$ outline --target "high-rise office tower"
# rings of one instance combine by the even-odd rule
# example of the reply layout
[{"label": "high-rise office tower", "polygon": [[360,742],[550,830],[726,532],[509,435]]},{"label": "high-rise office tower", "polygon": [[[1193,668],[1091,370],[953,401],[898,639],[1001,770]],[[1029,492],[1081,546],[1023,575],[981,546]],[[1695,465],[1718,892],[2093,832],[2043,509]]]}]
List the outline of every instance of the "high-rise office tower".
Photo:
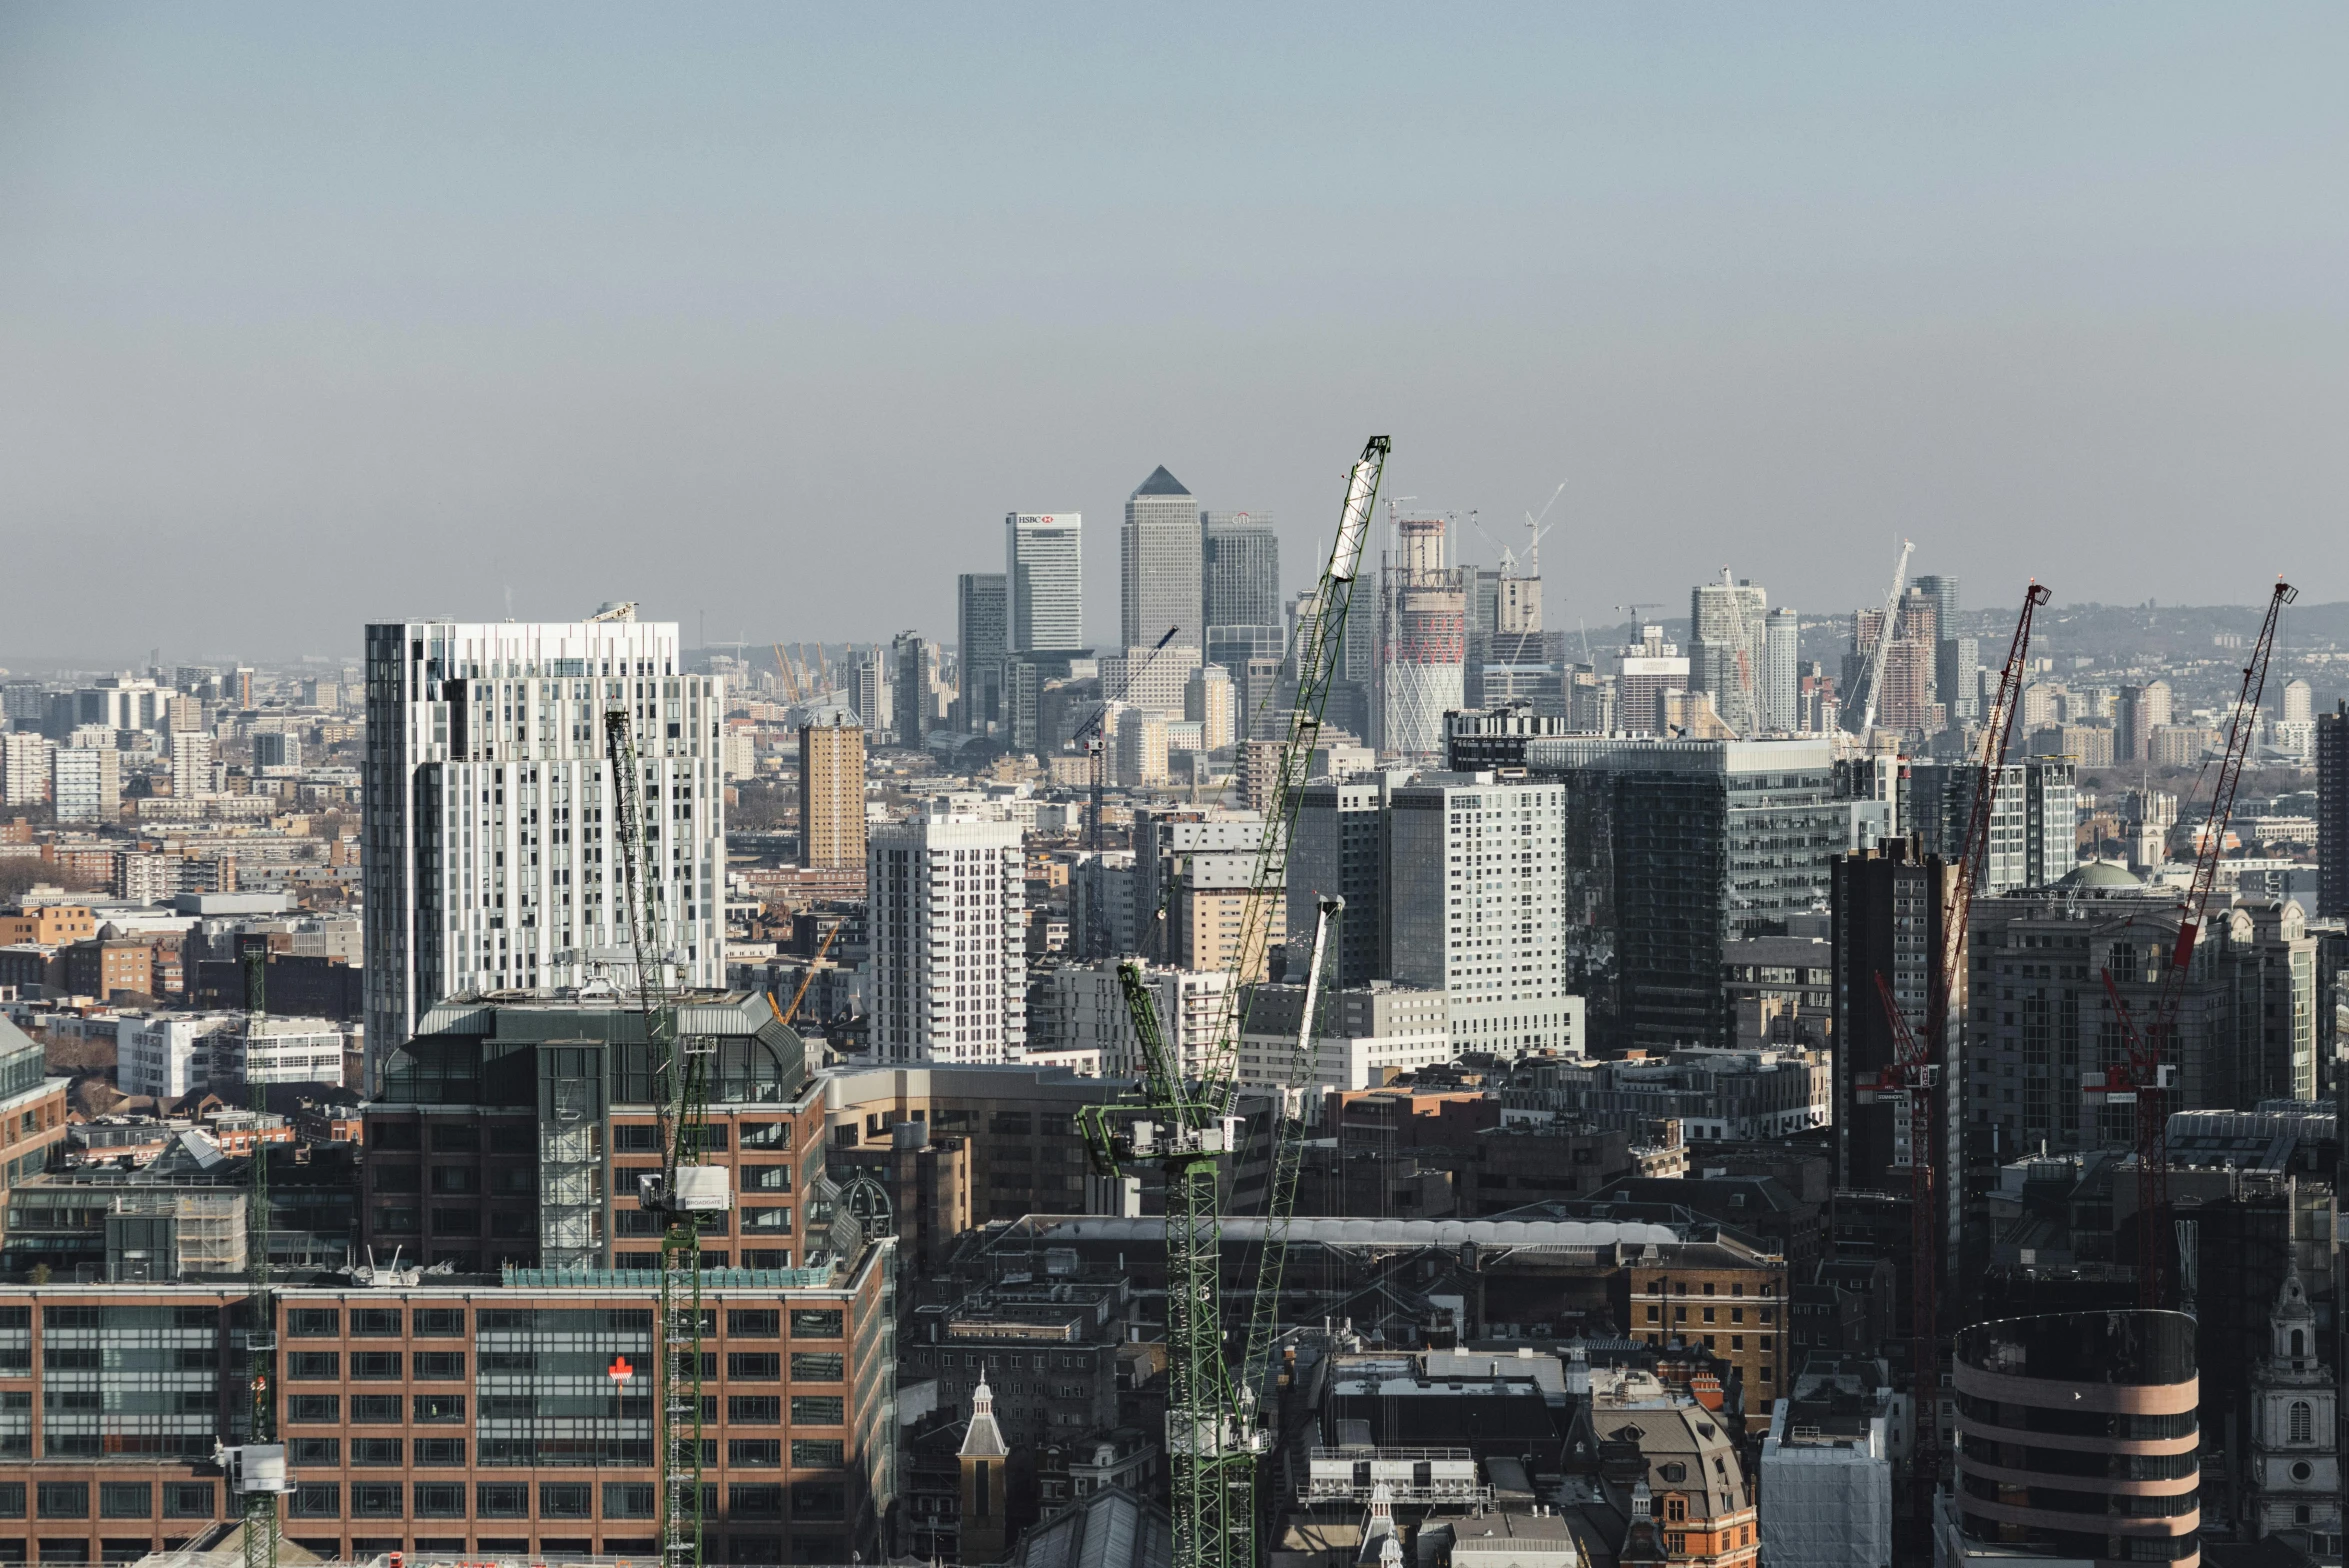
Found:
[{"label": "high-rise office tower", "polygon": [[603,724],[609,707],[627,709],[638,751],[645,855],[678,985],[723,986],[724,790],[721,753],[722,681],[679,672],[677,624],[636,622],[633,606],[613,606],[589,621],[562,623],[370,623],[366,628],[368,706],[363,848],[368,1086],[432,1002],[464,992],[568,987],[589,979],[628,944],[623,860]]},{"label": "high-rise office tower", "polygon": [[[1895,1038],[1877,979],[1884,977],[1909,1029],[1922,1039],[1927,1027],[1934,973],[1944,954],[1943,914],[1956,869],[1939,857],[1916,852],[1914,840],[1894,837],[1877,846],[1831,860],[1831,897],[1835,983],[1831,1006],[1838,1065],[1834,1081],[1837,1185],[1868,1190],[1908,1190],[1911,1125],[1906,1106],[1890,1094],[1861,1105],[1855,1085],[1895,1062]],[[1963,994],[1952,997],[1938,1059],[1946,1065],[1939,1118],[1947,1127],[1948,1079],[1957,1075],[1956,1028],[1965,1013]]]},{"label": "high-rise office tower", "polygon": [[[1938,656],[1937,601],[1912,586],[1897,606],[1891,640],[1882,665],[1882,685],[1875,697],[1875,724],[1881,729],[1927,733],[1933,726],[1934,680]],[[1847,718],[1865,712],[1867,676],[1884,622],[1883,610],[1861,610],[1855,614],[1851,651],[1845,656],[1842,689],[1854,693],[1859,706],[1847,708]]]},{"label": "high-rise office tower", "polygon": [[2304,678],[2294,678],[2283,686],[2279,717],[2285,722],[2294,723],[2312,722],[2314,717],[2312,684]]},{"label": "high-rise office tower", "polygon": [[1009,649],[1014,653],[1065,652],[1083,648],[1081,514],[1073,513],[1006,515],[1006,581]]},{"label": "high-rise office tower", "polygon": [[1404,517],[1395,521],[1396,549],[1386,553],[1380,577],[1375,682],[1376,745],[1381,752],[1433,764],[1443,756],[1443,714],[1464,708],[1468,593],[1464,571],[1446,565],[1447,520],[1441,517]]},{"label": "high-rise office tower", "polygon": [[2349,916],[2349,702],[2337,702],[2335,712],[2317,717],[2315,747],[2318,775],[2319,916]]},{"label": "high-rise office tower", "polygon": [[1127,648],[1151,648],[1173,627],[1171,645],[1203,649],[1202,533],[1196,499],[1161,465],[1128,497],[1121,539],[1120,642]]},{"label": "high-rise office tower", "polygon": [[[1955,1335],[1951,1377],[1958,1415],[1955,1488],[1945,1492],[1936,1561],[1954,1564],[2209,1560],[2200,1552],[2199,1393],[2195,1318],[2170,1311],[2113,1310],[2001,1319],[1960,1329]],[[2036,1434],[2065,1434],[2061,1448],[2038,1447]],[[2123,1495],[2105,1477],[2127,1477]]]},{"label": "high-rise office tower", "polygon": [[1850,844],[1854,807],[1838,790],[1832,744],[1824,739],[1741,741],[1536,735],[1526,741],[1526,767],[1534,780],[1560,785],[1566,800],[1568,834],[1565,863],[1568,985],[1589,1000],[1594,1037],[1601,1046],[1667,1050],[1696,1043],[1731,1044],[1733,1020],[1722,981],[1725,941],[1784,933],[1789,916],[1808,915],[1826,901],[1830,859]]},{"label": "high-rise office tower", "polygon": [[1922,574],[1913,579],[1912,590],[1931,602],[1934,609],[1937,635],[1947,637],[1956,636],[1960,609],[1960,579],[1955,576],[1942,574]]},{"label": "high-rise office tower", "polygon": [[1696,586],[1691,595],[1690,689],[1711,694],[1716,712],[1739,736],[1754,734],[1761,728],[1765,686],[1767,592],[1749,582],[1733,582],[1729,568],[1723,567],[1722,582]]},{"label": "high-rise office tower", "polygon": [[871,1039],[877,1059],[893,1062],[997,1063],[1016,1058],[1026,1043],[1025,992],[1024,866],[1018,826],[940,813],[876,827],[870,835],[867,859],[868,927],[872,953]]},{"label": "high-rise office tower", "polygon": [[1792,608],[1782,607],[1769,613],[1765,621],[1762,672],[1762,724],[1771,733],[1792,734],[1801,730],[1799,706],[1799,616]]},{"label": "high-rise office tower", "polygon": [[1282,617],[1279,583],[1279,550],[1271,514],[1264,512],[1201,512],[1204,627],[1243,625],[1280,628]]},{"label": "high-rise office tower", "polygon": [[[1336,961],[1326,983],[1339,988],[1361,987],[1386,976],[1386,799],[1393,775],[1381,775],[1364,782],[1318,781],[1305,786],[1293,832],[1293,846],[1288,866],[1287,951],[1292,956],[1310,953],[1319,899],[1335,894],[1346,901],[1336,929]],[[1290,982],[1302,981],[1301,959],[1291,956]]]},{"label": "high-rise office tower", "polygon": [[1445,993],[1453,1047],[1513,1057],[1535,1050],[1581,1055],[1585,1048],[1582,1005],[1565,974],[1563,880],[1565,793],[1555,781],[1497,783],[1492,774],[1431,774],[1393,789],[1389,798],[1385,897],[1387,961],[1395,981]]},{"label": "high-rise office tower", "polygon": [[865,730],[835,712],[830,722],[803,726],[799,734],[799,780],[800,836],[798,864],[804,868],[836,870],[864,866],[866,851],[866,825],[864,783]]},{"label": "high-rise office tower", "polygon": [[893,640],[890,652],[890,668],[893,690],[892,700],[898,745],[910,749],[920,748],[935,725],[939,659],[936,644],[908,629]]},{"label": "high-rise office tower", "polygon": [[960,727],[965,733],[986,734],[1001,727],[1003,664],[1009,652],[1009,623],[1005,573],[964,573],[957,580],[957,654],[960,673]]}]

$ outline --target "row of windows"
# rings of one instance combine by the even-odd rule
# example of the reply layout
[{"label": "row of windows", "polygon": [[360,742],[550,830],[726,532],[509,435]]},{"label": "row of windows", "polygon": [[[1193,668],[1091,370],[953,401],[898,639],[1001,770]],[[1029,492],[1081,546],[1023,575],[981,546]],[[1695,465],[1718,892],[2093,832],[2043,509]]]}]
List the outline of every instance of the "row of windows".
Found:
[{"label": "row of windows", "polygon": [[[92,1485],[85,1481],[39,1482],[32,1495],[40,1519],[76,1519],[90,1517]],[[99,1518],[154,1518],[156,1483],[138,1482],[101,1482],[97,1484]],[[212,1482],[166,1482],[161,1485],[164,1518],[213,1518],[216,1490]],[[0,1482],[0,1518],[26,1518],[29,1485],[24,1481]]]},{"label": "row of windows", "polygon": [[[342,1353],[334,1351],[289,1351],[286,1375],[289,1381],[340,1381]],[[412,1355],[413,1377],[418,1380],[462,1380],[466,1375],[466,1357],[463,1351],[416,1351]],[[402,1380],[403,1352],[394,1351],[355,1351],[350,1353],[350,1376],[356,1380]]]},{"label": "row of windows", "polygon": [[[352,1337],[438,1337],[461,1336],[465,1333],[465,1312],[463,1308],[415,1308],[412,1317],[412,1329],[404,1329],[402,1308],[353,1308],[350,1313],[350,1333]],[[294,1307],[287,1311],[287,1331],[290,1337],[339,1337],[342,1314],[339,1309]]]}]

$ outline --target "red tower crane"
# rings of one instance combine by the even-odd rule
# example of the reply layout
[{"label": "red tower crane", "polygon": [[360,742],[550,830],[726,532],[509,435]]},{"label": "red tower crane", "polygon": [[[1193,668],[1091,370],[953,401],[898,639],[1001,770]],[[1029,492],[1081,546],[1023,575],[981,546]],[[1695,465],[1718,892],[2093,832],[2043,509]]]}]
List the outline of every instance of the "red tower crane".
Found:
[{"label": "red tower crane", "polygon": [[1910,1024],[1882,970],[1875,978],[1894,1046],[1893,1064],[1857,1087],[1861,1104],[1890,1098],[1904,1105],[1908,1119],[1912,1211],[1911,1352],[1914,1434],[1911,1465],[1917,1521],[1929,1521],[1939,1477],[1938,1306],[1941,1242],[1937,1190],[1937,1101],[1950,1011],[1963,971],[1970,906],[1985,858],[1994,810],[2020,704],[2028,648],[2037,610],[2049,601],[2049,590],[2033,580],[2027,587],[1994,703],[1983,728],[1981,755],[1964,844],[1943,894],[1941,951],[1929,976],[1926,1026],[1921,1040]]},{"label": "red tower crane", "polygon": [[2124,1044],[2125,1060],[2084,1076],[2083,1092],[2108,1104],[2134,1103],[2138,1176],[2139,1300],[2143,1308],[2160,1309],[2169,1305],[2169,1250],[2162,1231],[2167,1203],[2167,1120],[2178,1067],[2176,1033],[2187,979],[2214,888],[2221,853],[2256,724],[2281,609],[2295,601],[2298,591],[2279,577],[2241,683],[2196,860],[2194,876],[2181,906],[2177,937],[2163,965],[2150,1014],[2142,1031],[2108,967],[2101,977]]}]

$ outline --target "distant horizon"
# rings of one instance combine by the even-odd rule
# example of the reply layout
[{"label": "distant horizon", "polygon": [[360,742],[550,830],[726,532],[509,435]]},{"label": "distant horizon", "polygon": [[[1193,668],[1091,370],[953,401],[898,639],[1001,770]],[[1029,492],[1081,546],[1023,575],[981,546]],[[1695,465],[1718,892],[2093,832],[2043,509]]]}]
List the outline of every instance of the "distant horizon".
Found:
[{"label": "distant horizon", "polygon": [[[2241,614],[2255,629],[2265,602],[2187,604],[2058,600],[2040,611],[2042,645],[2049,625],[2067,612],[2104,611]],[[364,664],[363,648],[356,646],[348,653],[244,653],[181,654],[165,648],[161,664],[232,665],[239,663],[283,669],[310,663],[339,667]],[[17,678],[42,670],[58,673],[144,673],[151,665],[145,653],[130,662],[0,653],[0,679]],[[897,633],[865,638],[770,636],[745,639],[745,657],[758,668],[771,661],[771,646],[887,647]],[[2287,629],[2332,611],[2342,619],[2338,640],[2349,646],[2349,599],[2317,603],[2302,601],[2288,609]],[[1588,623],[1580,628],[1552,626],[1547,630],[1563,633],[1584,629],[1593,636],[1646,624],[1687,625],[1689,616],[1680,614]],[[734,650],[734,637],[696,643],[686,636],[694,619],[646,612],[641,620],[674,622],[680,626],[680,649],[693,654]],[[1822,626],[1876,605],[1866,604],[1827,611],[1796,610],[1805,629]],[[2017,614],[2018,605],[1970,605],[1967,615]],[[578,617],[514,616],[514,622],[551,622],[584,618],[592,606]],[[1087,644],[1087,650],[1114,648],[1113,641],[1097,640]],[[956,646],[951,635],[930,639],[948,647]],[[2293,641],[2287,635],[2278,652],[2289,653]]]}]

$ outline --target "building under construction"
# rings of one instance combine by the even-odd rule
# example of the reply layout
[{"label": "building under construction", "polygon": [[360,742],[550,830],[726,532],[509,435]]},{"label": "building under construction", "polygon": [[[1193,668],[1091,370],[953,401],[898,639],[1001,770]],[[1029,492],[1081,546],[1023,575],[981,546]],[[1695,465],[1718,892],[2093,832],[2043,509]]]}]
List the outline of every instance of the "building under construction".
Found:
[{"label": "building under construction", "polygon": [[1465,707],[1465,687],[1468,595],[1464,571],[1446,565],[1447,519],[1440,517],[1406,517],[1393,521],[1394,547],[1382,556],[1375,683],[1378,750],[1403,759],[1439,765],[1444,749],[1444,713]]}]

